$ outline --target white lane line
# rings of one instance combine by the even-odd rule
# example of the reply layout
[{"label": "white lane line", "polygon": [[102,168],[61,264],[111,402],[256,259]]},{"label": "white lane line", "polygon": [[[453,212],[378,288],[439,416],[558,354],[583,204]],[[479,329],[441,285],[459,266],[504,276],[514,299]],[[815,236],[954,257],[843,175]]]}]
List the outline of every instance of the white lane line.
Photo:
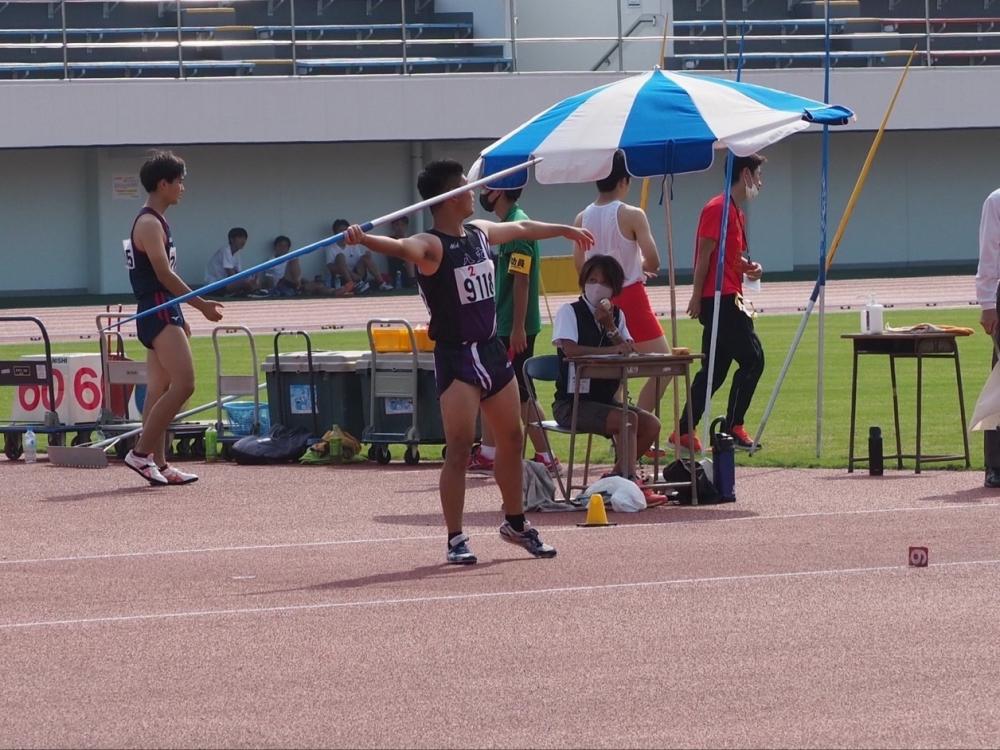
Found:
[{"label": "white lane line", "polygon": [[[392,543],[441,539],[441,533],[430,535],[423,535],[265,544],[154,550],[40,558],[0,560],[0,566],[38,564],[143,557],[171,556],[197,554],[320,547],[332,547],[346,545]],[[942,506],[912,507],[839,511],[824,511],[771,515],[750,515],[733,518],[705,518],[686,521],[666,521],[617,525],[609,528],[618,531],[650,528],[760,521],[775,521],[814,518],[913,512],[926,512],[960,510],[969,510],[1000,507],[1000,503],[967,503]],[[566,532],[589,533],[585,529],[569,526],[545,525],[545,533]],[[544,513],[541,516],[554,519],[562,515],[569,515],[575,518],[575,513]],[[495,532],[470,532],[469,537],[493,536]]]},{"label": "white lane line", "polygon": [[[236,609],[185,611],[56,620],[41,620],[0,624],[0,631],[38,627],[99,624],[222,616],[275,614],[340,609],[507,598],[548,595],[630,590],[635,589],[700,584],[737,583],[779,579],[900,572],[908,570],[910,566],[896,565],[861,568],[834,569],[694,578],[686,578],[522,590],[353,601]],[[913,571],[918,576],[922,570],[977,566],[1000,565],[1000,559],[987,559],[933,564]]]},{"label": "white lane line", "polygon": [[442,534],[431,535],[360,539],[333,540],[310,542],[282,543],[255,545],[246,545],[142,551],[30,559],[0,560],[0,565],[10,565],[99,560],[121,558],[164,556],[264,550],[275,549],[321,547],[360,544],[370,544],[419,540],[441,539]]}]

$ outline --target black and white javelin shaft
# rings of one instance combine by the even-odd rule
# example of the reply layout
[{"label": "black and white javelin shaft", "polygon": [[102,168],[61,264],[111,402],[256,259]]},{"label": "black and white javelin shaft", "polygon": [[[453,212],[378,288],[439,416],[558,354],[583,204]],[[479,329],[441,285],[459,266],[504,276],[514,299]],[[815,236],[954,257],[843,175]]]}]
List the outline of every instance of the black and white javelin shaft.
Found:
[{"label": "black and white javelin shaft", "polygon": [[[328,246],[342,239],[347,235],[344,231],[261,263],[220,280],[210,283],[151,308],[121,320],[104,328],[102,332],[118,328],[125,324],[150,315],[166,308],[178,305],[195,297],[207,294],[303,255]],[[540,162],[542,158],[531,158],[523,163],[507,168],[434,197],[413,204],[360,225],[363,231],[368,232],[375,228],[389,223],[399,218],[439,203],[463,193],[488,184],[500,178],[526,169]]]}]

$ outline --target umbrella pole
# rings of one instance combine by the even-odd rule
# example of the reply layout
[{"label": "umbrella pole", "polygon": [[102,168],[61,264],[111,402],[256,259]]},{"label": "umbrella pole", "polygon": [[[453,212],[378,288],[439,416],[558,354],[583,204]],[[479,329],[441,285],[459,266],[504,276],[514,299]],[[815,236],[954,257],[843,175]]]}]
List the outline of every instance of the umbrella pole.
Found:
[{"label": "umbrella pole", "polygon": [[[726,250],[728,222],[731,194],[734,153],[727,149],[726,171],[719,244],[717,250],[716,278],[708,368],[707,374],[705,405],[702,415],[702,447],[709,446],[709,433],[711,417],[711,404],[713,392],[715,359],[716,360],[718,327]],[[741,80],[744,56],[745,26],[741,26],[741,34],[736,79],[737,83]]]},{"label": "umbrella pole", "polygon": [[[824,124],[822,135],[822,160],[820,209],[819,300],[817,376],[816,448],[816,457],[820,459],[822,452],[822,434],[824,411],[825,318],[826,263],[827,245],[828,170],[829,166],[829,126]],[[829,92],[830,88],[830,0],[825,1],[824,47],[824,103],[828,105],[830,100]]]},{"label": "umbrella pole", "polygon": [[717,351],[717,341],[722,289],[726,251],[728,220],[731,197],[732,176],[734,155],[731,150],[727,152],[726,182],[723,194],[722,223],[717,253],[716,273],[711,333],[710,337],[709,358],[707,369],[706,393],[704,409],[702,413],[702,446],[708,446],[711,415],[711,404],[713,392],[715,362]]},{"label": "umbrella pole", "polygon": [[[676,297],[675,263],[674,258],[672,235],[672,216],[671,212],[672,194],[672,189],[664,197],[668,269],[668,276],[670,292],[671,340],[671,349],[676,348],[678,344],[678,327]],[[674,377],[672,381],[673,399],[673,434],[680,434],[680,414],[679,385],[678,378]],[[673,445],[675,461],[680,458],[680,446],[676,441]]]},{"label": "umbrella pole", "polygon": [[[916,50],[914,47],[888,106],[882,121],[870,148],[829,249],[824,269],[829,270],[858,198],[866,180],[886,127],[903,84],[906,78]],[[810,299],[799,330],[790,348],[781,372],[774,386],[773,391],[754,440],[755,447],[750,450],[751,455],[756,451],[781,388],[789,365],[798,347],[805,324],[814,307],[819,294],[819,283],[817,279],[817,284]]]}]

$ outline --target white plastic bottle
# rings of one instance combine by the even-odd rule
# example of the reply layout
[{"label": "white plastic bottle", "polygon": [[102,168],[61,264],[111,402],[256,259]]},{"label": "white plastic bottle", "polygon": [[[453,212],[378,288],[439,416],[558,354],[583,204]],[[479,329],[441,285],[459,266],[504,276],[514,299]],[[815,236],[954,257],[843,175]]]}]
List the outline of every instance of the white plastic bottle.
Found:
[{"label": "white plastic bottle", "polygon": [[24,438],[24,457],[25,463],[35,463],[37,458],[37,440],[34,431],[29,427],[25,433]]},{"label": "white plastic bottle", "polygon": [[884,306],[877,302],[874,295],[869,295],[868,301],[861,311],[861,332],[867,334],[880,334],[884,332]]}]

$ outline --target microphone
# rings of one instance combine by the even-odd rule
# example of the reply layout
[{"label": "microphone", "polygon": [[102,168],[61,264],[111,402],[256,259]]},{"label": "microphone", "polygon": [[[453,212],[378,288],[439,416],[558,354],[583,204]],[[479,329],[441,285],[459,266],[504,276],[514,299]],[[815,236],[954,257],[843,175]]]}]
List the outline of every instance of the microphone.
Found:
[{"label": "microphone", "polygon": [[[616,338],[620,338],[620,334],[617,328],[614,324],[613,314],[609,322],[608,333]],[[599,305],[601,308],[610,314],[612,313],[612,305],[609,299],[605,298],[600,300]]]}]

